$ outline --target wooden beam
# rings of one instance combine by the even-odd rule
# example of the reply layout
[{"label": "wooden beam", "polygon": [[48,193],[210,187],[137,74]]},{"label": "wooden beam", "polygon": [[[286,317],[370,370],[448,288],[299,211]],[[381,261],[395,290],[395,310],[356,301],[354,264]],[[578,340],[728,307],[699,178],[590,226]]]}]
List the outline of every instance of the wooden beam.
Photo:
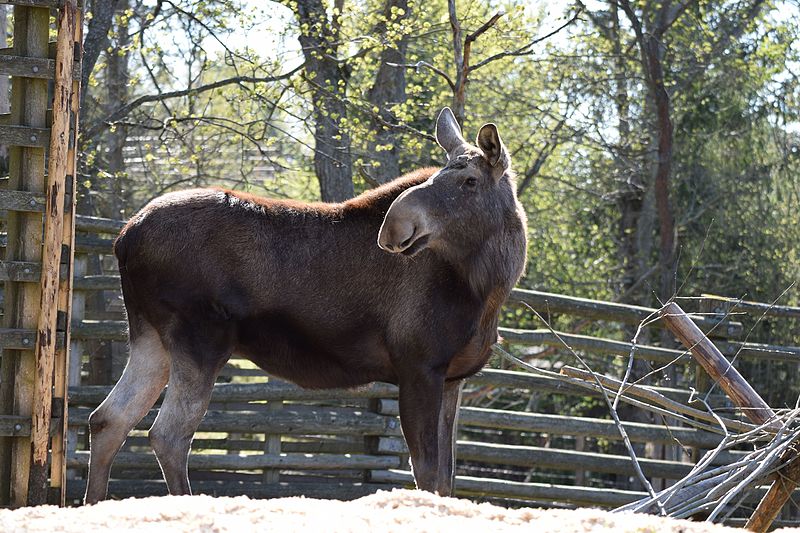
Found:
[{"label": "wooden beam", "polygon": [[[189,454],[189,468],[193,470],[258,470],[263,468],[309,470],[350,470],[400,468],[400,461],[398,456],[353,454],[344,455],[340,454],[277,453],[273,454],[266,453],[249,455],[229,454]],[[139,453],[121,452],[115,457],[114,466],[118,468],[159,471],[159,466],[153,453]],[[78,452],[68,458],[68,466],[75,468],[87,468],[89,461],[89,452]]]},{"label": "wooden beam", "polygon": [[741,409],[744,415],[757,425],[769,424],[776,432],[782,425],[775,421],[775,414],[769,406],[676,303],[672,302],[663,307],[660,313],[662,319],[670,330],[692,354],[697,362],[702,366],[713,380],[718,383],[735,404]]},{"label": "wooden beam", "polygon": [[[401,435],[399,420],[395,417],[384,416],[358,409],[315,406],[287,406],[283,409],[274,412],[268,417],[257,411],[246,412],[208,411],[199,427],[199,431],[253,433],[276,433],[284,435],[308,435],[317,434],[340,435],[384,435],[397,436]],[[88,425],[88,419],[91,409],[70,407],[70,425],[74,427],[84,427]],[[157,412],[154,410],[148,413],[135,428],[146,429],[153,425]]]},{"label": "wooden beam", "polygon": [[84,215],[78,215],[76,219],[76,230],[95,233],[107,233],[117,235],[125,224],[125,221]]},{"label": "wooden beam", "polygon": [[[54,79],[56,62],[57,60],[50,59],[0,54],[0,75],[13,76],[43,79]],[[71,75],[73,79],[79,78],[81,74],[79,69],[75,68],[78,65],[73,65]]]},{"label": "wooden beam", "polygon": [[0,209],[24,212],[40,213],[44,211],[46,202],[45,195],[39,192],[22,191],[14,190],[0,190]]},{"label": "wooden beam", "polygon": [[[70,105],[70,125],[65,182],[66,191],[71,191],[64,205],[64,220],[61,244],[62,252],[67,256],[62,258],[62,269],[66,271],[61,276],[58,298],[58,312],[63,319],[64,339],[56,345],[53,395],[59,409],[54,409],[53,417],[59,420],[59,431],[53,435],[52,442],[50,483],[51,489],[49,503],[64,506],[66,502],[66,480],[67,476],[66,459],[69,439],[67,390],[70,383],[72,367],[70,352],[72,348],[71,339],[71,332],[73,301],[73,287],[75,275],[75,230],[77,206],[77,153],[80,120],[81,76],[83,45],[83,7],[79,0],[77,13],[74,18],[72,31],[67,35],[75,55],[73,69],[78,75],[73,75]],[[79,367],[75,372],[79,383],[80,373]]]},{"label": "wooden beam", "polygon": [[727,297],[709,294],[703,294],[700,296],[710,303],[716,302],[728,306],[733,307],[736,313],[743,312],[756,317],[769,316],[784,318],[800,318],[800,307],[779,305],[748,301]]},{"label": "wooden beam", "polygon": [[[356,499],[392,487],[384,483],[342,482],[329,481],[322,483],[306,482],[295,482],[275,484],[251,483],[244,484],[238,481],[215,481],[197,480],[192,482],[193,493],[217,496],[230,496],[246,494],[251,498],[275,498],[295,496],[344,500]],[[142,480],[112,480],[109,485],[109,496],[114,498],[137,497],[145,497],[168,494],[166,486],[162,481]],[[67,490],[67,497],[71,500],[82,498],[86,485],[85,480],[71,480]]]},{"label": "wooden beam", "polygon": [[[599,490],[595,487],[582,487],[558,485],[545,483],[530,483],[462,476],[456,476],[455,491],[456,496],[464,496],[491,497],[568,503],[578,505],[610,507],[618,507],[646,497],[647,493],[615,489],[607,489]],[[413,482],[411,472],[397,470],[373,471],[370,479],[379,482],[410,486]]]},{"label": "wooden beam", "polygon": [[[10,146],[43,148],[48,146],[50,141],[50,135],[49,131],[45,126],[45,121],[41,120],[41,125],[37,127],[10,125],[0,125],[0,140],[4,144]],[[45,80],[35,80],[45,84]]]},{"label": "wooden beam", "polygon": [[0,0],[0,4],[28,7],[47,8],[60,8],[64,0]]},{"label": "wooden beam", "polygon": [[[617,321],[633,324],[638,324],[649,317],[655,316],[657,309],[618,303],[600,301],[557,294],[514,288],[509,297],[509,303],[531,306],[544,316],[552,313],[574,315],[608,321]],[[721,322],[719,318],[696,315],[691,315],[691,319],[706,331],[713,331],[713,336],[728,337],[740,337],[743,330],[741,323],[727,321]],[[656,322],[652,326],[661,327],[660,323]]]},{"label": "wooden beam", "polygon": [[15,261],[0,261],[0,281],[25,282],[38,282],[41,275],[41,265],[37,262]]},{"label": "wooden beam", "polygon": [[66,182],[69,163],[69,146],[72,93],[72,76],[74,60],[74,32],[78,18],[76,0],[65,0],[63,7],[59,11],[53,106],[53,124],[51,129],[46,190],[47,201],[44,219],[44,243],[40,287],[40,310],[37,323],[37,336],[35,348],[36,376],[34,387],[31,440],[31,470],[28,488],[28,505],[42,505],[48,502],[48,458],[50,447],[50,423],[52,414],[60,272],[64,227]]}]

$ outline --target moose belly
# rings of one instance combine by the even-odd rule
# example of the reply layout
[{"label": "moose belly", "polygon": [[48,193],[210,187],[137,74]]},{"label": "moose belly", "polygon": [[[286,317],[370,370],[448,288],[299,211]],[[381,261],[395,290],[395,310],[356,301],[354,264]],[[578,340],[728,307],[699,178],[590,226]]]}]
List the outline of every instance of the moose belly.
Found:
[{"label": "moose belly", "polygon": [[391,369],[388,352],[379,335],[369,332],[369,328],[351,331],[339,331],[332,333],[309,327],[299,321],[290,320],[286,317],[272,316],[250,321],[242,321],[239,325],[235,352],[253,362],[268,373],[307,388],[344,388],[362,385],[376,381],[394,382],[394,374]]}]

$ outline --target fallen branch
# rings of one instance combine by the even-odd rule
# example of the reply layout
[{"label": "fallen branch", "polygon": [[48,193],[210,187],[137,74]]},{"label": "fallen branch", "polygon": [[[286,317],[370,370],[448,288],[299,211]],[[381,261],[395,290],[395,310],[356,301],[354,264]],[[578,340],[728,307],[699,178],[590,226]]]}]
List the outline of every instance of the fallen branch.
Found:
[{"label": "fallen branch", "polygon": [[666,409],[712,423],[721,422],[725,428],[738,432],[748,432],[757,428],[753,425],[730,419],[723,419],[715,415],[685,405],[670,399],[646,387],[632,384],[626,384],[616,379],[601,375],[592,376],[589,372],[569,366],[561,368],[561,373],[568,376],[588,381],[596,379],[613,393],[620,391],[619,398],[624,398],[625,394],[649,401]]}]

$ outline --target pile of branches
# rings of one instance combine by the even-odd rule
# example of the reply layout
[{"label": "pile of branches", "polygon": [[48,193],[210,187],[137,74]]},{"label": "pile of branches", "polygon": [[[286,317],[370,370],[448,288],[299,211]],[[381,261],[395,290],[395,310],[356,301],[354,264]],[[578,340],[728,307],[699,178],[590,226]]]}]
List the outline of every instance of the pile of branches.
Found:
[{"label": "pile of branches", "polygon": [[[779,414],[774,421],[754,428],[747,432],[736,434],[730,433],[721,421],[720,426],[725,432],[725,436],[716,448],[706,453],[687,475],[670,487],[636,502],[620,507],[617,511],[656,513],[676,518],[686,518],[702,514],[709,522],[724,522],[747,500],[751,500],[756,487],[775,480],[795,455],[797,443],[800,438],[800,408],[796,407]],[[739,449],[743,445],[753,446],[753,450],[734,462],[723,466],[712,466],[716,458],[726,450]],[[774,432],[775,420],[783,426]]]},{"label": "pile of branches", "polygon": [[[504,358],[535,373],[558,379],[601,394],[619,431],[639,479],[648,492],[647,497],[619,508],[617,512],[635,512],[682,518],[701,516],[710,522],[724,522],[746,501],[752,501],[757,488],[773,482],[773,489],[782,484],[784,495],[772,494],[773,499],[767,506],[762,499],[759,516],[754,515],[747,527],[754,531],[766,530],[774,515],[797,484],[800,474],[798,455],[800,448],[800,398],[793,409],[773,412],[697,328],[696,335],[689,340],[682,330],[691,322],[678,306],[670,303],[654,314],[660,319],[667,318],[674,322],[668,325],[729,395],[733,392],[734,400],[752,422],[724,418],[712,409],[704,399],[693,391],[689,402],[702,404],[703,410],[669,399],[652,388],[628,382],[639,333],[650,320],[643,321],[633,340],[628,368],[624,378],[619,380],[593,372],[582,358],[550,327],[552,332],[585,369],[566,366],[557,373],[532,366],[495,345],[495,352]],[[632,445],[616,412],[620,401],[702,430],[720,434],[721,441],[716,448],[706,453],[685,477],[666,489],[656,493],[643,473]],[[719,467],[717,459],[725,451],[753,449],[732,463]],[[535,310],[531,309],[545,324],[549,325]]]}]

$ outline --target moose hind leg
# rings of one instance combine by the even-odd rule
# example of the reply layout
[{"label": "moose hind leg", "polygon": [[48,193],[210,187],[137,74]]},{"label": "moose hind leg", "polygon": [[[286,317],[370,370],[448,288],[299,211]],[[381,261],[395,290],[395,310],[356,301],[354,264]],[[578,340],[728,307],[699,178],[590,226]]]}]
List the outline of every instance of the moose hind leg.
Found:
[{"label": "moose hind leg", "polygon": [[149,434],[150,441],[159,463],[170,494],[175,495],[185,495],[192,494],[188,477],[188,458],[194,434],[206,412],[219,368],[210,371],[184,358],[173,358],[167,390],[164,401]]},{"label": "moose hind leg", "polygon": [[137,329],[138,333],[134,334],[132,329],[129,360],[120,379],[109,395],[89,417],[90,439],[90,459],[89,472],[84,503],[91,504],[105,499],[112,462],[131,430],[144,416],[157,400],[167,381],[169,372],[169,357],[156,330],[146,323],[142,323],[142,327]]}]

